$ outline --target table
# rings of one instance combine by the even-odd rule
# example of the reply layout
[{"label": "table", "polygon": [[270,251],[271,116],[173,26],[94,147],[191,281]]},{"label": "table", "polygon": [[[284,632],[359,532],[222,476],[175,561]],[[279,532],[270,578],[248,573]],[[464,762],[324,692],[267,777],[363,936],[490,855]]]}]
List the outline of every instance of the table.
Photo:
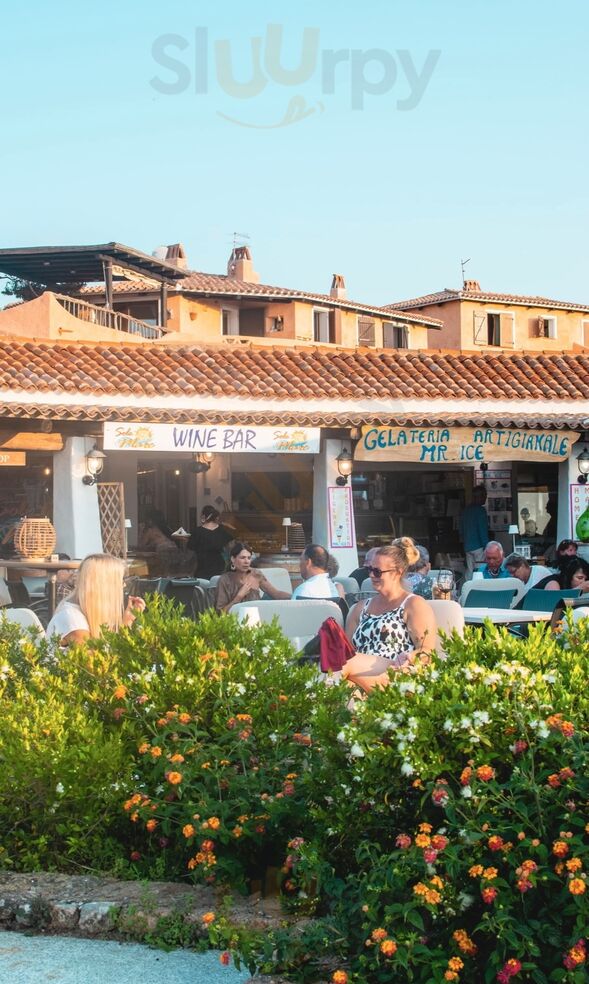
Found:
[{"label": "table", "polygon": [[539,622],[549,622],[552,617],[552,612],[538,611],[529,611],[514,609],[473,608],[463,608],[465,624],[482,625],[487,618],[496,625],[524,624]]},{"label": "table", "polygon": [[48,612],[49,620],[52,616],[56,606],[56,597],[57,573],[62,570],[78,570],[82,562],[81,560],[63,560],[53,561],[33,559],[25,560],[7,560],[1,559],[0,566],[8,570],[12,570],[23,573],[38,570],[47,572],[49,589],[48,598]]}]

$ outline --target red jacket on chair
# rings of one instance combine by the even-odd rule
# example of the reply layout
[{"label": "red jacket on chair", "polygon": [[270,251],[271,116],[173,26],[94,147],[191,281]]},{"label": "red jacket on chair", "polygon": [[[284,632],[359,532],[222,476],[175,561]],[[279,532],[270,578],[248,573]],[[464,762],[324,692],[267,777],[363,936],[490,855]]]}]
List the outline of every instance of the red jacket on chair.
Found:
[{"label": "red jacket on chair", "polygon": [[320,647],[320,667],[322,672],[339,671],[351,657],[355,655],[355,650],[342,629],[333,617],[329,617],[321,625],[318,632]]}]

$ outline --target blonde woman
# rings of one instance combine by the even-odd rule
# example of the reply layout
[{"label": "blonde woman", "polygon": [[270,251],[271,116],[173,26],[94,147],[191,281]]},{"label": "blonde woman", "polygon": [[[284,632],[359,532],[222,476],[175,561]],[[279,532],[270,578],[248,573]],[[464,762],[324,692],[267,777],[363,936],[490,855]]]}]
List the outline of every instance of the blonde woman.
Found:
[{"label": "blonde woman", "polygon": [[389,668],[402,669],[408,667],[424,654],[435,651],[437,628],[433,610],[424,599],[408,591],[404,585],[403,578],[409,566],[418,563],[420,554],[413,540],[403,537],[393,541],[390,546],[379,548],[368,567],[369,576],[376,594],[364,601],[359,601],[350,611],[346,624],[346,633],[356,649],[356,655],[346,663],[341,675],[367,690],[377,685],[387,685]]},{"label": "blonde woman", "polygon": [[130,597],[125,609],[124,604],[124,587],[125,565],[123,560],[104,554],[94,554],[86,557],[80,566],[75,590],[58,606],[45,632],[49,640],[58,635],[62,646],[80,643],[99,636],[102,627],[116,631],[123,625],[132,625],[137,613],[145,609],[145,601],[138,597]]}]

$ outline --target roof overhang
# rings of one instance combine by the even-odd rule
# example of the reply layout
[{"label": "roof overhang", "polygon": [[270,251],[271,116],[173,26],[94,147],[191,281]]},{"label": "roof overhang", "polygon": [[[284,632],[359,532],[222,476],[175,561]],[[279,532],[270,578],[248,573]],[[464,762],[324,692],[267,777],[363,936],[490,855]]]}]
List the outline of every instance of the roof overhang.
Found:
[{"label": "roof overhang", "polygon": [[184,278],[187,273],[171,264],[132,248],[114,242],[101,245],[50,247],[31,247],[0,250],[0,272],[12,277],[48,286],[58,284],[103,282],[105,278],[105,265],[112,264],[114,278],[125,279],[140,278],[143,282],[152,280],[156,286],[162,283],[173,283]]}]

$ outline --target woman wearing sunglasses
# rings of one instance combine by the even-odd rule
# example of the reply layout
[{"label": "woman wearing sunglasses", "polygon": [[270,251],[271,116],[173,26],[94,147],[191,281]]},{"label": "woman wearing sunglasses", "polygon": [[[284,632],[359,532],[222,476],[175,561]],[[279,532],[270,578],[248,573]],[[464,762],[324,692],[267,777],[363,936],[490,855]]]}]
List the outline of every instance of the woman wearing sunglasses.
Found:
[{"label": "woman wearing sunglasses", "polygon": [[380,547],[369,568],[369,575],[376,594],[365,601],[359,601],[351,610],[346,623],[346,633],[356,649],[356,655],[346,663],[341,675],[366,690],[387,684],[389,668],[400,669],[410,666],[421,655],[435,651],[437,628],[433,611],[424,599],[405,589],[403,578],[409,566],[418,562],[419,553],[413,540],[404,536],[395,540],[389,547]]}]

